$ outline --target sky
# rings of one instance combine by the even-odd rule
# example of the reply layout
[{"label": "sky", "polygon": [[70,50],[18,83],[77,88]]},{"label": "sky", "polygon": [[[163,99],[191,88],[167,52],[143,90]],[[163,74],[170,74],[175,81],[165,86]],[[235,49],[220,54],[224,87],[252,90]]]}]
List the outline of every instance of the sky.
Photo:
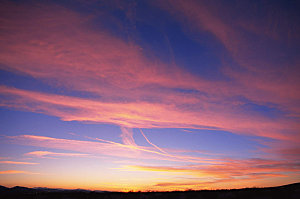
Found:
[{"label": "sky", "polygon": [[214,189],[276,186],[300,181],[300,33],[299,1],[292,1],[185,0],[124,0],[101,1],[65,0],[41,1],[5,0],[0,2],[0,185],[9,187],[17,186],[118,191],[158,191]]}]

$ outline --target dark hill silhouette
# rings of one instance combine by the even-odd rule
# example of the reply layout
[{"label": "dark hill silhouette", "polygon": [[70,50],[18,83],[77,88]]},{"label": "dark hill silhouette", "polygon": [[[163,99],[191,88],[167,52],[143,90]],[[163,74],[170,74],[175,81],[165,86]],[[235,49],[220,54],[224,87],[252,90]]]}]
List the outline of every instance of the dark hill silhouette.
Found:
[{"label": "dark hill silhouette", "polygon": [[4,186],[1,186],[0,184],[0,192],[4,191],[8,191],[6,190],[10,189]]},{"label": "dark hill silhouette", "polygon": [[27,199],[88,199],[152,199],[156,198],[163,199],[212,199],[216,198],[221,199],[237,199],[239,198],[248,199],[300,199],[300,183],[296,183],[292,184],[275,187],[259,188],[245,188],[241,189],[221,190],[211,190],[189,191],[156,192],[131,192],[127,193],[121,192],[112,192],[94,191],[79,189],[71,190],[61,189],[39,188],[29,188],[17,186],[12,188],[8,188],[0,185],[0,198],[6,199],[16,199],[18,198]]}]

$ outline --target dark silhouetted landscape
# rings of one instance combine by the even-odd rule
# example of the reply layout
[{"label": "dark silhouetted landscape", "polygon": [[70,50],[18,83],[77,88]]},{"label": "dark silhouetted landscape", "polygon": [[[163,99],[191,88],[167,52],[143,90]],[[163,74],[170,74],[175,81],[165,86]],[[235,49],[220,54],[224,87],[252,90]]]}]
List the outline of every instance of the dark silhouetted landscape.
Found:
[{"label": "dark silhouetted landscape", "polygon": [[29,188],[17,186],[16,187],[8,188],[0,185],[0,198],[7,199],[15,199],[19,198],[26,199],[91,199],[151,199],[155,198],[164,199],[172,199],[176,198],[185,199],[211,199],[215,198],[224,199],[234,199],[238,198],[249,199],[292,199],[296,199],[300,198],[300,183],[295,183],[287,185],[275,187],[259,188],[228,189],[216,190],[201,190],[195,191],[191,190],[187,191],[158,192],[116,192],[98,191],[94,191],[79,189],[70,190],[64,189],[35,188]]}]

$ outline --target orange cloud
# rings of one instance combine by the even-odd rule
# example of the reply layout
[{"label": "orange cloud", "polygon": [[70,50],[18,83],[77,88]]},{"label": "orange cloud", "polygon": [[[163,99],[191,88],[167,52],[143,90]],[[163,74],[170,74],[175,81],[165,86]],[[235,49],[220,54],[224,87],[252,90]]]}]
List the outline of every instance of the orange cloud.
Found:
[{"label": "orange cloud", "polygon": [[0,175],[3,174],[3,175],[6,174],[31,174],[31,172],[24,171],[14,170],[8,170],[4,171],[0,171]]},{"label": "orange cloud", "polygon": [[0,161],[0,164],[10,164],[25,165],[32,165],[39,164],[39,163],[25,162],[11,161]]},{"label": "orange cloud", "polygon": [[146,166],[128,165],[120,168],[129,171],[158,172],[159,176],[169,176],[164,180],[160,179],[152,186],[165,187],[169,190],[175,190],[215,188],[233,188],[254,186],[256,184],[261,184],[258,182],[271,182],[276,179],[278,182],[296,175],[300,169],[299,165],[295,164],[287,164],[283,161],[278,161],[263,159],[233,160],[224,160],[218,164],[200,165],[170,166]]},{"label": "orange cloud", "polygon": [[160,182],[155,184],[154,186],[163,187],[171,187],[176,189],[174,190],[181,190],[192,189],[197,190],[202,189],[207,189],[207,188],[211,189],[211,186],[215,187],[219,187],[218,184],[225,183],[225,186],[220,188],[223,188],[228,189],[228,187],[232,187],[233,183],[234,184],[239,182],[240,186],[233,186],[234,187],[241,187],[246,186],[241,184],[247,183],[245,184],[249,187],[252,186],[250,182],[260,180],[265,178],[280,177],[285,177],[284,175],[276,174],[272,174],[264,173],[266,174],[252,175],[238,179],[234,178],[228,178],[209,180],[205,180],[201,179],[193,180],[185,179],[180,182]]},{"label": "orange cloud", "polygon": [[155,186],[170,187],[170,186],[172,187],[177,186],[175,187],[179,186],[181,187],[184,186],[191,186],[196,185],[198,186],[202,184],[199,182],[176,182],[178,183],[174,182],[162,182],[164,183],[159,183],[155,184]]},{"label": "orange cloud", "polygon": [[240,178],[259,177],[285,177],[288,175],[282,174],[288,172],[296,172],[300,171],[300,166],[296,163],[285,163],[284,161],[262,160],[255,160],[251,159],[247,160],[235,160],[229,161],[224,159],[223,161],[218,164],[197,165],[183,166],[179,167],[157,166],[142,166],[132,165],[126,166],[123,168],[135,171],[143,171],[166,172],[171,172],[182,173],[199,177],[211,177],[223,179],[231,178],[235,178],[240,179]]}]

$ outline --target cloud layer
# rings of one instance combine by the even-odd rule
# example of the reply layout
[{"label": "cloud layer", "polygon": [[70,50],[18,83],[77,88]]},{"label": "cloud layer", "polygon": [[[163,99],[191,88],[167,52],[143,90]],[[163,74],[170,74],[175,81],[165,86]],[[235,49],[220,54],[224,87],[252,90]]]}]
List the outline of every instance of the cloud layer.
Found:
[{"label": "cloud layer", "polygon": [[[78,3],[89,12],[62,4],[46,3],[28,3],[4,1],[0,3],[0,70],[18,77],[17,84],[0,83],[0,106],[9,109],[40,113],[57,117],[63,121],[109,124],[120,126],[122,143],[104,139],[87,137],[83,140],[63,139],[54,137],[31,135],[3,136],[6,142],[43,148],[26,153],[26,157],[37,158],[81,157],[90,158],[95,156],[164,161],[171,163],[181,163],[185,166],[155,165],[123,165],[120,169],[136,171],[152,171],[170,173],[182,173],[199,178],[204,177],[203,186],[213,183],[233,182],[236,178],[243,181],[276,177],[283,178],[299,171],[300,119],[299,59],[296,53],[299,45],[299,18],[291,15],[296,10],[274,3],[274,7],[260,3],[256,7],[251,3],[245,1],[236,3],[234,8],[225,1],[209,1],[177,0],[173,1],[150,1],[145,4],[163,17],[161,20],[168,24],[172,24],[182,31],[183,37],[199,47],[207,44],[215,53],[220,66],[215,73],[221,73],[223,78],[209,79],[192,71],[192,67],[178,61],[173,57],[170,63],[156,55],[164,54],[156,47],[154,36],[143,43],[145,32],[141,30],[142,24],[151,26],[150,17],[146,15],[141,15],[142,6],[138,3],[134,5],[119,2],[115,4],[102,2],[92,10],[87,3]],[[269,141],[260,142],[269,148],[258,149],[261,157],[255,159],[246,157],[242,160],[211,157],[203,157],[192,150],[163,148],[150,141],[142,129],[138,129],[149,147],[139,146],[134,138],[133,128],[178,128],[211,130],[211,132],[226,131],[234,134],[265,138]],[[152,184],[158,187],[174,187],[200,185],[192,179],[182,183],[165,181]],[[0,164],[13,164],[17,165],[36,164],[22,161],[0,161]],[[163,34],[168,42],[168,50],[172,53],[172,46],[166,30]],[[17,170],[6,170],[0,174],[25,173]],[[34,85],[23,83],[24,77],[40,84]],[[189,60],[182,48],[177,55]],[[47,149],[63,150],[72,152],[53,152]],[[119,19],[116,13],[124,14],[123,20]],[[208,35],[204,43],[201,35]],[[202,64],[194,63],[200,69]]]}]

